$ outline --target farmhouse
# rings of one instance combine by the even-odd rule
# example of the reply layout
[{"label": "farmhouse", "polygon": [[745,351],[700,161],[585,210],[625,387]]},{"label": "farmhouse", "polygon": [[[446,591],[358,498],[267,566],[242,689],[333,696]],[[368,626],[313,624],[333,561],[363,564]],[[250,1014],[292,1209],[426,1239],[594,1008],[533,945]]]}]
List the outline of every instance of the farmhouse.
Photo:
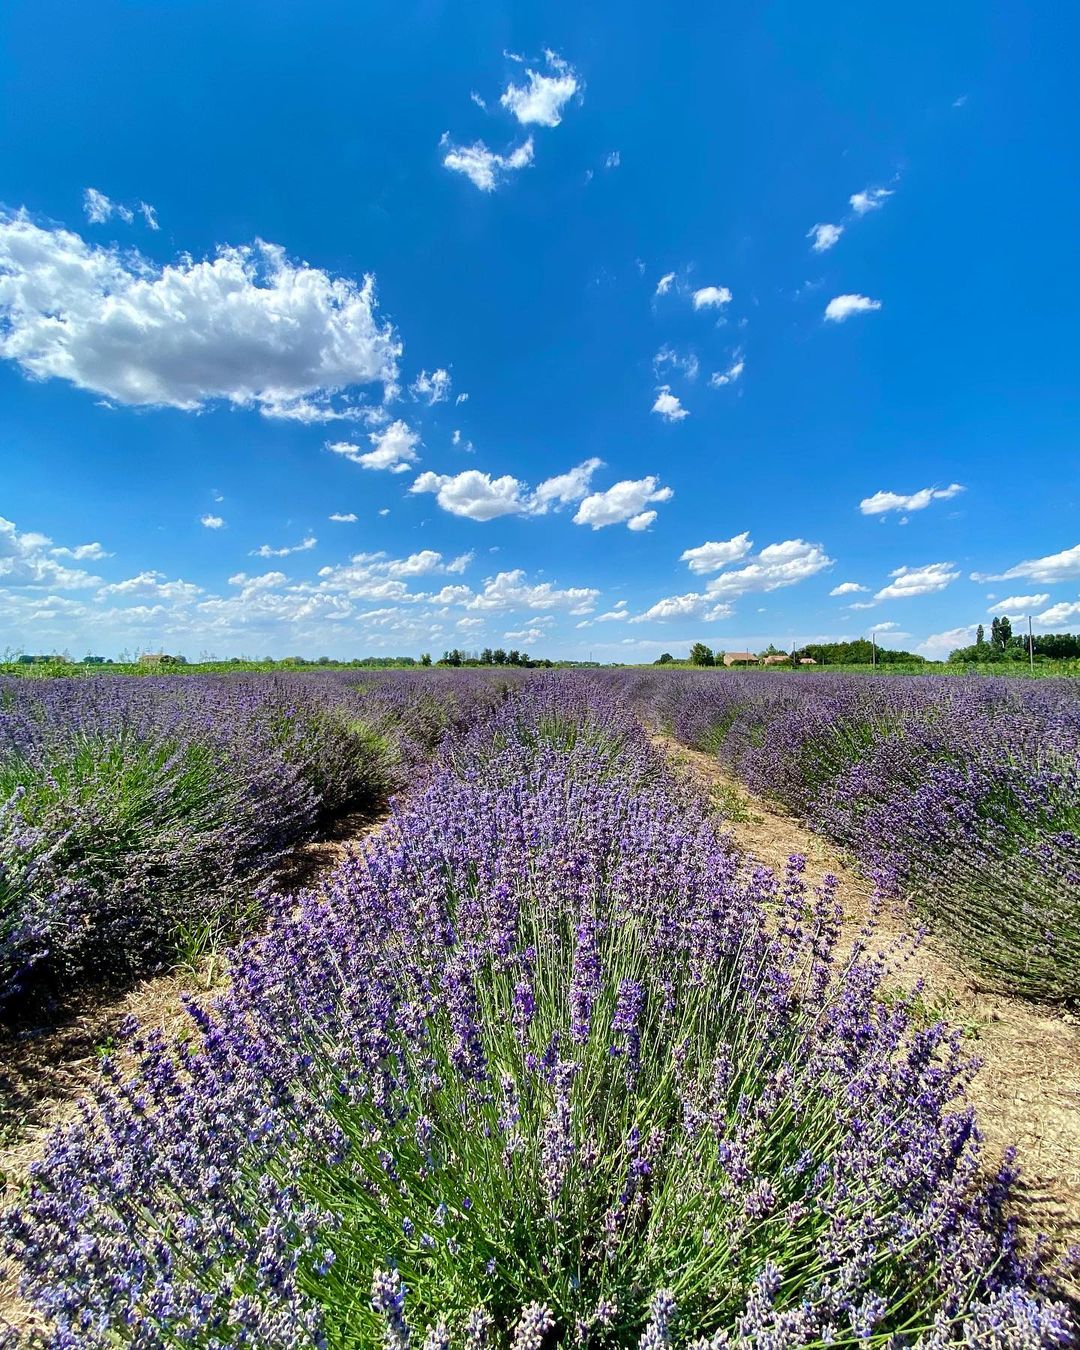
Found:
[{"label": "farmhouse", "polygon": [[739,665],[757,664],[758,660],[757,655],[747,652],[725,652],[723,658],[723,664],[727,667]]}]

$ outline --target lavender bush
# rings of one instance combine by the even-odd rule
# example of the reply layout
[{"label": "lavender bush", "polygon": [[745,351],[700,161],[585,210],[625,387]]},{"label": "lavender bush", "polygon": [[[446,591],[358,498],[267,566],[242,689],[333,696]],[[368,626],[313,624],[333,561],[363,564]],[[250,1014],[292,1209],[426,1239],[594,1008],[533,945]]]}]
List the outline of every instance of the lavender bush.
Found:
[{"label": "lavender bush", "polygon": [[75,979],[122,979],[166,962],[193,927],[228,934],[242,928],[252,915],[252,889],[285,852],[336,811],[380,799],[414,775],[449,728],[467,723],[501,698],[501,684],[480,679],[453,685],[437,676],[404,674],[392,676],[201,677],[0,682],[0,997]]},{"label": "lavender bush", "polygon": [[845,846],[882,885],[916,900],[938,932],[1002,987],[1043,998],[1075,1001],[1080,995],[1080,685],[1072,681],[916,677],[873,680],[851,676],[676,672],[624,680],[624,691],[685,743],[711,751],[754,791],[778,801]]},{"label": "lavender bush", "polygon": [[540,676],[473,729],[449,735],[425,789],[400,802],[384,831],[318,890],[279,899],[267,932],[235,954],[231,987],[209,1011],[191,1005],[191,1036],[179,1046],[130,1029],[131,1076],[107,1062],[103,1087],[52,1140],[23,1200],[0,1224],[26,1293],[51,1322],[54,1346],[476,1347],[609,1346],[1067,1346],[1074,1330],[1005,1216],[1013,1165],[985,1182],[976,1122],[963,1096],[972,1068],[948,1027],[921,1025],[906,1002],[880,999],[886,963],[861,943],[842,951],[834,885],[808,895],[797,858],[780,881],[764,870],[742,878],[714,815],[672,779],[632,718],[590,679]]}]

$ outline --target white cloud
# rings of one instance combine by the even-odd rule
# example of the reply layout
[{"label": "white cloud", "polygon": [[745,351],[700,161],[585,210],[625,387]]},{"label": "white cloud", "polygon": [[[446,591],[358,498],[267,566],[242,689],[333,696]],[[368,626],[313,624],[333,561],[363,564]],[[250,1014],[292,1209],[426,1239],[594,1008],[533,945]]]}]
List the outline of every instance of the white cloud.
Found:
[{"label": "white cloud", "polygon": [[881,302],[859,294],[843,294],[832,299],[827,304],[824,317],[827,321],[842,322],[855,313],[876,311],[881,309]]},{"label": "white cloud", "polygon": [[632,531],[639,532],[648,529],[656,519],[658,514],[655,510],[648,510],[635,515],[627,521],[627,527]]},{"label": "white cloud", "polygon": [[12,521],[0,517],[0,581],[9,586],[46,586],[61,590],[85,588],[98,585],[101,579],[80,569],[69,568],[55,561],[56,557],[69,556],[76,560],[96,559],[109,556],[96,544],[84,545],[71,549],[54,547],[51,539],[44,534],[28,531],[20,532]]},{"label": "white cloud", "polygon": [[692,303],[695,310],[712,307],[721,307],[729,303],[732,298],[732,293],[727,287],[707,286],[693,292]]},{"label": "white cloud", "polygon": [[279,571],[273,571],[252,577],[241,571],[227,578],[229,585],[241,588],[245,593],[250,594],[279,587],[287,581],[286,575]]},{"label": "white cloud", "polygon": [[679,398],[671,393],[670,386],[662,384],[659,388],[655,402],[652,406],[651,411],[660,415],[669,421],[678,421],[690,415],[689,411],[683,407]]},{"label": "white cloud", "polygon": [[422,473],[411,486],[410,493],[434,493],[440,507],[450,513],[478,521],[485,521],[526,510],[525,485],[520,480],[508,475],[495,478],[481,471],[470,469],[455,475],[442,475],[429,471]]},{"label": "white cloud", "polygon": [[680,560],[688,564],[690,571],[700,575],[718,571],[732,562],[738,561],[747,555],[753,546],[748,532],[743,532],[726,541],[712,541],[684,551],[680,556]]},{"label": "white cloud", "polygon": [[257,549],[251,551],[250,556],[254,556],[266,558],[273,557],[284,557],[295,553],[312,550],[316,545],[318,540],[313,536],[305,537],[302,542],[296,545],[277,548],[264,544]]},{"label": "white cloud", "polygon": [[206,529],[217,530],[225,527],[226,522],[221,516],[210,514],[205,514],[200,518],[200,522]]},{"label": "white cloud", "polygon": [[596,470],[603,466],[603,461],[593,456],[566,473],[549,478],[538,485],[531,497],[530,510],[537,514],[544,514],[551,505],[556,507],[580,500],[587,495],[592,476]]},{"label": "white cloud", "polygon": [[1080,619],[1080,601],[1075,602],[1059,602],[1036,616],[1037,621],[1042,625],[1058,625]]},{"label": "white cloud", "polygon": [[879,491],[867,498],[860,501],[859,508],[864,515],[872,515],[898,511],[908,512],[922,510],[936,500],[948,500],[965,491],[963,486],[953,482],[945,489],[925,488],[911,494],[901,494],[885,491]]},{"label": "white cloud", "polygon": [[155,208],[148,203],[140,201],[138,204],[137,209],[142,215],[147,226],[153,231],[158,231],[160,227]]},{"label": "white cloud", "polygon": [[733,598],[752,592],[767,592],[800,582],[832,566],[833,562],[819,545],[796,539],[765,546],[759,554],[743,567],[722,573],[709,582],[706,589],[710,596]]},{"label": "white cloud", "polygon": [[661,277],[657,284],[655,291],[655,295],[662,295],[668,293],[676,277],[676,272],[669,272]]},{"label": "white cloud", "polygon": [[[574,517],[574,523],[591,526],[595,530],[611,525],[626,522],[640,515],[649,504],[667,502],[673,495],[672,489],[659,486],[659,480],[654,476],[650,475],[640,480],[622,480],[605,491],[591,494],[582,501]],[[641,529],[646,527],[638,524],[634,529]]]},{"label": "white cloud", "polygon": [[[613,609],[597,616],[595,620],[596,623],[621,621],[629,620],[628,603],[625,599],[617,602]],[[584,625],[578,624],[579,627]]]},{"label": "white cloud", "polygon": [[844,231],[844,226],[826,223],[820,223],[814,225],[806,236],[813,239],[812,250],[819,253],[831,249],[839,240]]},{"label": "white cloud", "polygon": [[653,359],[654,372],[658,378],[662,377],[666,367],[670,367],[681,372],[688,380],[693,381],[697,377],[700,367],[698,358],[692,351],[683,355],[665,344],[656,354]]},{"label": "white cloud", "polygon": [[200,586],[180,580],[168,581],[160,571],[147,570],[120,582],[102,585],[97,592],[98,599],[112,596],[148,598],[163,601],[188,601],[203,593]]},{"label": "white cloud", "polygon": [[987,612],[993,614],[1024,615],[1042,607],[1049,599],[1049,593],[1011,596],[996,602]]},{"label": "white cloud", "polygon": [[439,367],[429,375],[426,370],[422,370],[410,388],[415,397],[425,399],[430,406],[448,399],[452,381],[448,371]]},{"label": "white cloud", "polygon": [[849,200],[851,206],[857,215],[863,215],[882,206],[887,198],[893,195],[893,191],[885,188],[875,187],[852,194]]},{"label": "white cloud", "polygon": [[84,192],[83,207],[89,224],[104,224],[115,214],[128,224],[132,223],[135,215],[130,208],[114,202],[105,194],[89,186]]},{"label": "white cloud", "polygon": [[605,169],[614,169],[619,167],[621,163],[620,151],[616,150],[609,153],[605,158],[604,165]]},{"label": "white cloud", "polygon": [[469,400],[470,396],[468,392],[462,392],[457,395],[455,399],[455,406],[461,405]]},{"label": "white cloud", "polygon": [[52,547],[48,550],[53,557],[63,557],[70,558],[76,561],[102,560],[114,556],[97,541],[72,547]]},{"label": "white cloud", "polygon": [[532,136],[508,155],[501,155],[489,150],[481,140],[470,146],[459,146],[452,143],[444,133],[441,143],[446,152],[443,159],[444,168],[464,175],[481,191],[492,192],[507,173],[527,167],[533,160],[534,148]]},{"label": "white cloud", "polygon": [[1051,584],[1080,577],[1080,543],[1071,548],[1042,558],[1024,561],[1000,574],[971,573],[971,579],[979,582],[1017,579],[1021,578],[1043,584]]},{"label": "white cloud", "polygon": [[527,84],[519,86],[511,83],[501,96],[500,103],[517,118],[520,124],[553,127],[560,125],[563,107],[578,93],[580,86],[576,71],[551,51],[545,53],[549,69],[555,73],[545,75],[526,68]]},{"label": "white cloud", "polygon": [[375,448],[367,452],[361,452],[359,445],[352,442],[327,442],[325,447],[368,470],[384,470],[395,474],[405,472],[418,458],[415,447],[420,443],[419,434],[411,429],[404,421],[398,419],[380,431],[368,433],[368,439]]},{"label": "white cloud", "polygon": [[745,368],[745,363],[741,351],[735,351],[732,363],[726,370],[715,372],[710,376],[709,383],[711,387],[722,387],[736,382],[741,376]]},{"label": "white cloud", "polygon": [[357,515],[351,512],[345,513],[334,512],[330,514],[328,518],[330,521],[338,523],[356,523],[358,519]]},{"label": "white cloud", "polygon": [[931,635],[917,645],[915,651],[933,659],[944,659],[953,650],[971,645],[975,639],[975,625],[968,625],[951,629],[944,632]]},{"label": "white cloud", "polygon": [[250,246],[220,248],[212,260],[195,261],[186,256],[162,268],[134,253],[90,245],[72,231],[39,228],[22,213],[0,217],[0,354],[35,379],[60,378],[117,403],[196,410],[216,400],[278,416],[314,421],[357,414],[331,405],[331,397],[352,386],[377,382],[393,389],[401,347],[390,326],[377,322],[373,277],[360,284],[287,259],[283,248],[260,241]]},{"label": "white cloud", "polygon": [[912,598],[941,591],[960,576],[959,570],[952,570],[952,563],[933,563],[919,568],[901,567],[890,572],[891,582],[875,594],[875,601]]},{"label": "white cloud", "polygon": [[566,610],[573,615],[590,614],[601,592],[591,588],[573,588],[559,589],[549,582],[527,585],[525,572],[521,568],[506,572],[501,572],[486,581],[482,591],[473,597],[466,606],[469,610],[502,611],[521,609],[545,610],[550,609]]},{"label": "white cloud", "polygon": [[879,621],[870,626],[870,632],[888,632],[898,628],[898,624],[894,621]]},{"label": "white cloud", "polygon": [[829,593],[830,596],[840,596],[865,592],[869,589],[861,584],[851,582],[844,582],[831,589]]}]

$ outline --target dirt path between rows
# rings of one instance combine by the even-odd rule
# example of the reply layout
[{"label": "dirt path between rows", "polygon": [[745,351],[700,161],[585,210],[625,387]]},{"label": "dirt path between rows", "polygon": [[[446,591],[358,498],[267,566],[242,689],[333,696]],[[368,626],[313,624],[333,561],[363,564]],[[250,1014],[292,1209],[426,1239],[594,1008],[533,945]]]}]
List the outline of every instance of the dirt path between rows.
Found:
[{"label": "dirt path between rows", "polygon": [[[930,938],[924,941],[897,971],[896,985],[910,989],[919,978],[925,981],[925,1001],[930,1011],[965,1030],[972,1053],[984,1062],[969,1092],[978,1114],[988,1160],[996,1158],[1009,1144],[1016,1144],[1021,1167],[1020,1198],[1025,1222],[1063,1247],[1080,1241],[1080,1021],[1034,1003],[985,990]],[[715,798],[738,847],[751,858],[781,872],[791,854],[806,856],[806,880],[816,885],[827,872],[841,881],[840,898],[853,928],[865,918],[872,895],[868,884],[830,843],[774,804],[752,795],[709,754],[686,748],[663,735],[653,738],[676,766]],[[882,914],[877,929],[883,949],[913,930],[918,921],[899,904]]]},{"label": "dirt path between rows", "polygon": [[[112,1047],[118,1030],[127,1017],[135,1017],[146,1030],[157,1029],[171,1040],[191,1023],[183,1002],[185,995],[206,1001],[223,989],[227,973],[224,957],[214,954],[197,965],[141,981],[129,991],[97,1002],[88,1001],[40,1026],[25,1026],[0,1033],[0,1211],[17,1198],[31,1163],[40,1155],[50,1132],[72,1116],[77,1102],[94,1087],[102,1054]],[[275,889],[287,893],[319,884],[351,851],[358,850],[387,818],[387,810],[342,813],[318,838],[301,843],[281,860],[271,879]],[[0,1343],[9,1325],[23,1333],[41,1328],[32,1311],[17,1294],[12,1280],[0,1259]]]}]

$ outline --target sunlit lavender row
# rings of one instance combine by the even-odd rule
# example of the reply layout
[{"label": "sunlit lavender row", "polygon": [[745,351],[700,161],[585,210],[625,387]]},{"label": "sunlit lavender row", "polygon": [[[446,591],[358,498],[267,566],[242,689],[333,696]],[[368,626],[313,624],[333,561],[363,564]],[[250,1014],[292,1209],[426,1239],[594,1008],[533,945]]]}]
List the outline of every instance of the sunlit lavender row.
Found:
[{"label": "sunlit lavender row", "polygon": [[711,752],[752,791],[779,802],[851,851],[865,872],[893,891],[916,899],[932,928],[1001,987],[1059,1001],[1080,999],[1080,683],[1064,680],[1024,682],[1001,679],[889,678],[749,672],[684,672],[625,673],[619,684],[653,719],[686,744]]},{"label": "sunlit lavender row", "polygon": [[153,970],[185,950],[241,931],[259,918],[254,888],[293,846],[308,838],[339,810],[369,805],[411,782],[447,729],[465,725],[502,696],[506,679],[414,673],[391,676],[322,675],[24,681],[0,678],[0,1001],[38,996],[61,984],[109,982]]},{"label": "sunlit lavender row", "polygon": [[784,878],[744,868],[707,801],[676,779],[625,704],[590,676],[543,676],[512,692],[498,708],[444,738],[425,786],[398,800],[386,826],[318,888],[273,906],[267,930],[235,954],[229,990],[207,1009],[191,1003],[189,1033],[177,1045],[133,1028],[93,1098],[51,1141],[23,1202],[3,1219],[3,1241],[57,1347],[153,1346],[364,1347],[593,1347],[1067,1346],[1076,1330],[1050,1291],[1039,1253],[1023,1256],[1008,1209],[1012,1162],[985,1157],[964,1090],[972,1072],[958,1034],[922,1019],[917,998],[898,998],[869,926],[850,947],[840,941],[836,887],[808,893],[796,858]]}]

